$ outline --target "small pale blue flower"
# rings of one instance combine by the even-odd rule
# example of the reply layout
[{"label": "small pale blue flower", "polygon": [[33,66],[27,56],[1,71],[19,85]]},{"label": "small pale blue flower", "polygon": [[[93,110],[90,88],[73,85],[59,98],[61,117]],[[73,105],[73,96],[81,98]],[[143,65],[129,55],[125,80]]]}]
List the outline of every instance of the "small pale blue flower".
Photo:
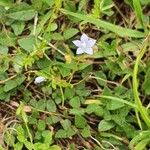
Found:
[{"label": "small pale blue flower", "polygon": [[43,82],[44,80],[45,82],[45,78],[41,76],[39,76],[35,78],[34,84],[39,84]]},{"label": "small pale blue flower", "polygon": [[81,54],[86,53],[90,55],[93,55],[93,48],[91,48],[95,45],[96,41],[96,40],[93,39],[88,37],[85,33],[81,36],[80,40],[76,40],[72,41],[78,48],[77,49],[76,54]]}]

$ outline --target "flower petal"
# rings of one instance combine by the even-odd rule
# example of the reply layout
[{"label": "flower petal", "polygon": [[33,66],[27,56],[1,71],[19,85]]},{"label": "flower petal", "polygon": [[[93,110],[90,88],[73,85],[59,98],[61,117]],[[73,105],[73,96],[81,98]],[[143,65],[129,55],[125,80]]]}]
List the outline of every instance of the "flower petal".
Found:
[{"label": "flower petal", "polygon": [[91,48],[89,48],[85,50],[85,54],[86,53],[90,55],[93,55],[93,49]]},{"label": "flower petal", "polygon": [[41,76],[37,77],[36,76],[34,83],[37,84],[41,83],[41,82],[45,81],[45,78]]},{"label": "flower petal", "polygon": [[92,39],[91,37],[86,44],[88,45],[86,46],[90,48],[93,47],[95,45],[96,41],[97,40]]},{"label": "flower petal", "polygon": [[78,48],[76,52],[76,54],[80,54],[84,53],[83,49],[82,48]]},{"label": "flower petal", "polygon": [[75,41],[71,41],[78,47],[82,46],[81,45],[81,41],[79,40],[73,40]]},{"label": "flower petal", "polygon": [[84,33],[83,33],[80,39],[82,43],[83,42],[87,42],[89,39],[89,37]]}]

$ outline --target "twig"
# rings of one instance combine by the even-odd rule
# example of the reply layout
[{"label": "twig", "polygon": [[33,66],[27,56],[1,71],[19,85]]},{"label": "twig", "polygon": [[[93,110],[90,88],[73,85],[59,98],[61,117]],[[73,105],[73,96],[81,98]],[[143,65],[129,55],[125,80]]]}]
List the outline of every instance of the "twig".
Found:
[{"label": "twig", "polygon": [[91,136],[90,136],[92,140],[93,140],[102,148],[100,149],[107,150],[109,150],[104,147],[103,146],[98,140]]},{"label": "twig", "polygon": [[112,81],[106,80],[102,78],[93,76],[90,76],[90,78],[95,79],[101,80],[105,82],[119,86],[120,84],[117,83]]},{"label": "twig", "polygon": [[18,75],[14,75],[4,80],[0,81],[0,84],[3,84],[8,81],[16,77]]},{"label": "twig", "polygon": [[[65,56],[65,53],[64,53],[60,50],[54,46],[54,45],[49,42],[46,41],[48,45],[57,51],[64,56]],[[43,40],[43,38],[39,36],[37,37],[41,40]]]},{"label": "twig", "polygon": [[36,30],[38,18],[38,12],[35,13],[34,21],[33,34],[34,36],[36,34]]}]

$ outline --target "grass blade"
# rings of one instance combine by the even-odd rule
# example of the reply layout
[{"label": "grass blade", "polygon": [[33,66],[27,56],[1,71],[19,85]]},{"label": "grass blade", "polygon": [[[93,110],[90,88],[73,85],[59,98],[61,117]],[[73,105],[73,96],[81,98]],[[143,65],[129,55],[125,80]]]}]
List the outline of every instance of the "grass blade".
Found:
[{"label": "grass blade", "polygon": [[143,14],[140,2],[139,0],[133,0],[133,4],[136,16],[137,16],[137,18],[139,21],[142,27],[144,28]]},{"label": "grass blade", "polygon": [[146,110],[145,110],[139,97],[138,88],[138,82],[137,77],[139,62],[140,64],[141,59],[143,56],[147,48],[149,39],[150,36],[148,36],[143,44],[143,46],[138,56],[137,57],[134,68],[133,73],[133,82],[132,80],[133,88],[133,92],[135,100],[135,102],[137,105],[139,111],[144,121],[149,128],[150,128],[150,119],[148,114]]},{"label": "grass blade", "polygon": [[61,11],[65,14],[75,17],[82,20],[93,24],[97,26],[98,27],[106,29],[115,33],[122,37],[133,37],[138,38],[145,37],[145,34],[141,32],[136,30],[128,29],[118,26],[102,20],[100,19],[93,18],[89,16],[82,14],[71,12],[67,10],[61,9]]},{"label": "grass blade", "polygon": [[143,140],[148,138],[149,140],[150,138],[150,131],[148,130],[144,131],[141,132],[137,135],[130,141],[129,146],[130,149],[134,149],[134,146],[138,145],[139,142]]},{"label": "grass blade", "polygon": [[99,95],[96,97],[98,97],[111,100],[117,101],[127,105],[135,109],[137,109],[137,106],[134,104],[130,102],[120,98],[111,96],[103,95]]}]

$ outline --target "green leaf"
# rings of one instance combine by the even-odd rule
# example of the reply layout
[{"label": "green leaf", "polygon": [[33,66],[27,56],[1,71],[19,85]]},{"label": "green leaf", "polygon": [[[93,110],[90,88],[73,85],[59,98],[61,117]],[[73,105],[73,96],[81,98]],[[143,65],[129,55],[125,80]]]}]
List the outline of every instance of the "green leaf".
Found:
[{"label": "green leaf", "polygon": [[23,82],[26,78],[27,77],[23,74],[18,75],[15,79],[15,83],[16,81],[17,86],[21,84],[22,82],[23,84]]},{"label": "green leaf", "polygon": [[110,101],[106,104],[108,105],[106,106],[108,110],[115,110],[121,108],[125,106],[122,102],[114,101]]},{"label": "green leaf", "polygon": [[7,92],[15,88],[21,84],[25,79],[26,77],[23,75],[18,75],[15,79],[7,81],[6,83],[5,81],[4,90],[6,92]]},{"label": "green leaf", "polygon": [[103,116],[104,112],[103,108],[100,106],[96,104],[89,104],[86,109],[86,113],[87,113],[89,114],[94,113],[98,116]]},{"label": "green leaf", "polygon": [[44,143],[50,145],[52,142],[52,136],[53,136],[52,132],[48,131],[49,130],[45,130],[42,132],[42,136],[44,137]]},{"label": "green leaf", "polygon": [[76,35],[79,31],[78,29],[74,28],[70,28],[66,30],[65,30],[63,34],[63,35],[66,40],[71,38]]},{"label": "green leaf", "polygon": [[19,3],[15,5],[14,6],[14,7],[8,10],[8,12],[6,14],[7,17],[17,20],[27,21],[32,19],[33,18],[35,14],[35,10],[29,5],[25,3]]},{"label": "green leaf", "polygon": [[[12,133],[11,135],[11,132],[6,132],[4,137],[3,141],[1,141],[2,146],[4,141],[7,145],[12,146],[13,146],[13,145],[15,142],[15,137]],[[6,150],[6,146],[5,149]]]},{"label": "green leaf", "polygon": [[7,92],[4,92],[3,86],[0,86],[0,100],[4,100],[8,94]]},{"label": "green leaf", "polygon": [[22,150],[23,146],[23,143],[17,142],[14,146],[14,150]]},{"label": "green leaf", "polygon": [[55,137],[56,138],[68,138],[72,136],[76,133],[72,128],[67,129],[69,130],[65,130],[61,129],[56,132]]},{"label": "green leaf", "polygon": [[14,70],[18,73],[20,73],[22,70],[24,65],[24,61],[27,55],[23,53],[20,54],[21,53],[16,54],[14,57],[13,64]]},{"label": "green leaf", "polygon": [[44,144],[40,142],[38,142],[34,144],[34,149],[37,150],[48,150],[49,149],[49,145],[48,145],[44,143]]},{"label": "green leaf", "polygon": [[13,0],[0,0],[0,6],[8,7],[12,5],[13,4]]},{"label": "green leaf", "polygon": [[45,121],[41,120],[39,120],[37,126],[39,131],[41,131],[45,130],[46,126]]},{"label": "green leaf", "polygon": [[42,7],[42,3],[43,5],[42,0],[32,0],[31,3],[32,1],[32,6],[36,9],[34,10],[40,11]]},{"label": "green leaf", "polygon": [[113,56],[117,55],[116,51],[117,45],[116,44],[116,40],[113,40],[110,45],[108,42],[102,41],[99,43],[101,48],[102,49],[104,50],[99,51],[98,54],[95,54],[100,56],[98,57],[104,57]]},{"label": "green leaf", "polygon": [[69,102],[70,106],[72,106],[74,108],[79,108],[80,106],[80,99],[77,95],[76,97],[73,97]]},{"label": "green leaf", "polygon": [[112,122],[103,120],[101,121],[100,122],[98,126],[98,131],[100,132],[109,130],[115,126],[116,125]]},{"label": "green leaf", "polygon": [[0,4],[0,20],[1,18],[3,22],[6,18],[4,16],[6,12],[6,11],[5,7],[1,6],[1,1]]},{"label": "green leaf", "polygon": [[56,33],[51,34],[51,38],[54,40],[60,41],[64,40],[63,36],[59,33],[54,32]]},{"label": "green leaf", "polygon": [[56,112],[56,105],[53,100],[48,100],[47,103],[46,107],[49,112]]},{"label": "green leaf", "polygon": [[64,1],[64,7],[66,10],[75,11],[76,11],[76,3],[73,1]]},{"label": "green leaf", "polygon": [[50,124],[54,124],[60,121],[62,119],[60,117],[54,116],[50,116],[52,117],[48,117],[46,121],[46,123],[52,125]]},{"label": "green leaf", "polygon": [[21,111],[23,112],[21,112],[22,118],[24,122],[24,123],[28,123],[28,117],[24,110],[23,111],[23,106]]},{"label": "green leaf", "polygon": [[6,71],[9,67],[9,62],[10,62],[9,58],[5,55],[0,55],[0,73],[2,73]]},{"label": "green leaf", "polygon": [[14,34],[10,32],[4,33],[6,32],[0,32],[0,44],[4,46],[10,46],[8,47],[13,46],[14,46],[16,41],[16,38]]},{"label": "green leaf", "polygon": [[66,67],[65,68],[65,64],[60,65],[58,66],[60,71],[61,75],[64,77],[68,76],[70,73],[71,69],[70,69]]},{"label": "green leaf", "polygon": [[36,108],[41,110],[45,110],[46,106],[46,100],[42,99],[40,100],[37,102],[36,102],[35,106]]},{"label": "green leaf", "polygon": [[73,108],[75,109],[70,109],[70,114],[79,115],[83,115],[85,112],[86,111],[82,108]]},{"label": "green leaf", "polygon": [[64,63],[58,62],[55,64],[57,64],[62,76],[65,77],[70,75],[71,70],[77,69],[76,68],[76,64],[74,63]]},{"label": "green leaf", "polygon": [[34,148],[34,146],[31,142],[27,141],[24,143],[27,149],[29,150],[33,150]]},{"label": "green leaf", "polygon": [[28,119],[29,124],[32,124],[30,125],[34,124],[33,125],[36,124],[37,124],[37,119],[31,116],[29,116]]},{"label": "green leaf", "polygon": [[30,37],[26,37],[18,40],[18,42],[19,46],[25,50],[30,53],[31,52],[33,51],[36,45],[36,40],[34,36],[28,36]]},{"label": "green leaf", "polygon": [[122,37],[127,37],[125,36],[139,38],[145,37],[145,34],[141,32],[135,30],[129,29],[128,29],[115,25],[102,20],[93,18],[89,16],[77,13],[71,12],[67,10],[62,9],[62,11],[63,13],[77,18],[93,24],[97,26],[98,27],[103,28],[107,30],[111,31],[117,34]]},{"label": "green leaf", "polygon": [[48,27],[49,31],[55,31],[58,27],[59,26],[55,23],[51,23]]},{"label": "green leaf", "polygon": [[85,128],[85,127],[87,124],[86,120],[83,116],[79,115],[75,115],[75,126],[78,128]]},{"label": "green leaf", "polygon": [[114,4],[112,0],[104,0],[100,3],[100,7],[101,11],[106,11],[106,10],[111,8],[115,5]]},{"label": "green leaf", "polygon": [[47,150],[61,150],[61,149],[58,145],[54,145],[52,146]]},{"label": "green leaf", "polygon": [[[139,45],[138,47],[136,44],[137,43],[127,42],[121,45],[121,46],[125,52],[132,51],[133,52],[137,51],[138,53],[139,49]],[[141,46],[141,45],[140,44],[140,46]]]},{"label": "green leaf", "polygon": [[63,126],[64,130],[68,130],[71,126],[71,121],[67,119],[61,121],[61,125]]},{"label": "green leaf", "polygon": [[21,34],[23,32],[25,25],[25,23],[21,21],[15,21],[11,26],[16,36]]},{"label": "green leaf", "polygon": [[17,130],[17,138],[20,142],[25,143],[27,139],[26,140],[25,132],[21,125],[19,125],[16,130]]},{"label": "green leaf", "polygon": [[47,4],[47,5],[51,7],[54,3],[56,1],[50,0],[42,0],[43,2]]},{"label": "green leaf", "polygon": [[0,54],[5,55],[8,53],[8,48],[9,47],[5,46],[0,45]]},{"label": "green leaf", "polygon": [[91,92],[90,90],[83,89],[81,90],[76,90],[76,93],[77,95],[83,97],[81,96],[85,97],[89,96]]},{"label": "green leaf", "polygon": [[76,134],[76,131],[71,128],[67,129],[69,130],[65,130],[67,134],[67,138],[69,138]]},{"label": "green leaf", "polygon": [[41,140],[42,138],[42,131],[38,131],[40,130],[36,131],[34,139],[35,138],[37,140]]},{"label": "green leaf", "polygon": [[92,136],[91,135],[90,126],[89,125],[87,126],[81,131],[81,135],[85,138]]},{"label": "green leaf", "polygon": [[104,86],[106,85],[107,78],[106,75],[102,72],[104,71],[98,71],[94,73],[96,77],[96,79],[99,85]]},{"label": "green leaf", "polygon": [[65,130],[61,129],[60,129],[56,132],[55,137],[56,138],[66,138],[67,136],[67,134]]},{"label": "green leaf", "polygon": [[65,88],[65,93],[64,94],[66,99],[70,99],[74,97],[75,93],[75,89],[73,88]]},{"label": "green leaf", "polygon": [[78,66],[79,64],[78,69],[79,70],[83,70],[91,64],[85,63],[79,63]]}]

